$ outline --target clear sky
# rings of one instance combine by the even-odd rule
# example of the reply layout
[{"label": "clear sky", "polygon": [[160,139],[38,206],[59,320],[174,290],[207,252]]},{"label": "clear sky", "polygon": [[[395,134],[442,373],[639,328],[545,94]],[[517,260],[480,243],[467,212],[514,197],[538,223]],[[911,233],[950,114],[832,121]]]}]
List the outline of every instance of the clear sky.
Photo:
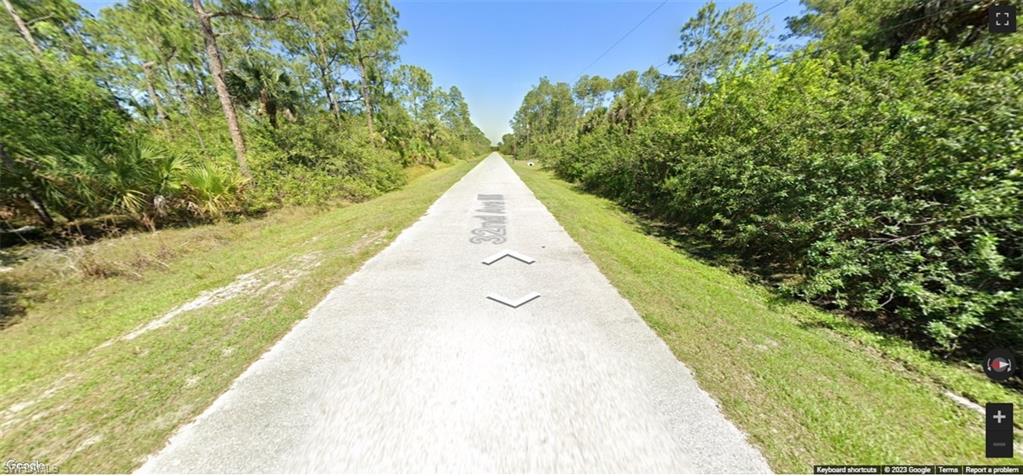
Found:
[{"label": "clear sky", "polygon": [[[587,70],[582,71],[659,5],[661,0],[607,1],[453,1],[393,0],[400,13],[399,25],[409,33],[400,53],[402,62],[421,66],[433,74],[435,84],[445,87],[456,85],[461,89],[469,105],[473,121],[496,143],[502,134],[510,131],[509,121],[526,93],[544,75],[555,81],[574,82],[580,73],[612,77],[630,69],[644,70],[650,66],[662,65],[678,47],[678,29],[704,4],[704,0],[670,0],[625,39]],[[773,37],[784,32],[784,18],[801,12],[800,0],[750,0],[762,11],[772,8],[766,16],[774,27]],[[78,0],[83,6],[93,12],[115,1],[111,0]],[[718,0],[718,7],[725,10],[741,0]],[[660,70],[668,72],[670,65],[664,65]]]}]

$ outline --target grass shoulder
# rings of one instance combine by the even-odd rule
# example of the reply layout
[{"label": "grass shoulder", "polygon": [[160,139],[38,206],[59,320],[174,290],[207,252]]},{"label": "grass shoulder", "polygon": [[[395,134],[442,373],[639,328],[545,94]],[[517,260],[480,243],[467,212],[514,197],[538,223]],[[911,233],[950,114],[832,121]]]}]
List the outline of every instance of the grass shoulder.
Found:
[{"label": "grass shoulder", "polygon": [[[777,472],[809,472],[814,464],[992,464],[984,458],[984,416],[949,396],[958,394],[982,405],[988,401],[1023,403],[1020,394],[992,383],[976,370],[945,362],[898,339],[876,334],[848,319],[778,297],[769,290],[732,273],[695,260],[668,244],[644,233],[636,218],[607,200],[587,194],[541,170],[516,161],[513,168],[616,287],[681,360],[692,369],[700,385],[718,401],[726,415],[750,436]],[[1018,457],[997,464],[1021,464]]]},{"label": "grass shoulder", "polygon": [[406,187],[365,202],[332,209],[298,208],[282,210],[260,219],[128,235],[66,250],[39,251],[6,268],[3,279],[8,292],[18,294],[19,320],[0,332],[0,454],[19,460],[57,464],[62,472],[126,472],[140,465],[149,454],[159,449],[176,428],[200,414],[248,366],[282,336],[330,291],[423,214],[429,205],[479,161],[474,159],[435,170],[412,170],[415,177]]}]

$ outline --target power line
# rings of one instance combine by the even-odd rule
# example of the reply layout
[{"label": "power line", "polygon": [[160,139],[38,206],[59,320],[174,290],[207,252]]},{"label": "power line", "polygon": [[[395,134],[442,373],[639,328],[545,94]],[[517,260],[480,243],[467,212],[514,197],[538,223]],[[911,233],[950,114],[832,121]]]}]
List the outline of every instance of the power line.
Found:
[{"label": "power line", "polygon": [[762,12],[761,11],[761,16],[764,16],[769,12],[775,8],[787,2],[789,0],[782,0],[768,8]]},{"label": "power line", "polygon": [[[758,16],[758,20],[763,20],[770,11],[786,3],[789,0],[781,0],[774,4],[760,13]],[[670,59],[669,59],[654,68],[658,69],[670,62]]]},{"label": "power line", "polygon": [[[872,34],[876,35],[881,35],[902,27],[929,19],[946,12],[964,8],[969,8],[978,5],[983,4],[985,0],[974,0],[970,1],[965,1],[961,3],[953,3],[947,7],[936,10],[926,15],[903,22],[877,31]],[[776,66],[788,60],[785,56],[773,59],[771,66]],[[763,12],[766,13],[772,9],[787,1],[783,0]],[[809,52],[811,55],[820,53],[824,50],[818,49]],[[655,68],[659,68],[669,63],[670,59],[660,64]]]},{"label": "power line", "polygon": [[588,69],[594,65],[636,30],[666,4],[668,0],[664,0],[656,7],[652,10],[638,23],[633,27],[589,64],[581,70],[577,78],[582,76]]},{"label": "power line", "polygon": [[[880,35],[905,26],[932,18],[946,12],[962,8],[970,8],[980,4],[983,4],[984,0],[972,0],[961,3],[953,4],[948,7],[942,8],[923,16],[900,23],[890,27],[879,30],[873,34]],[[773,136],[781,126],[777,126],[775,129],[766,132],[758,139],[747,146],[752,149],[761,145],[764,141]],[[771,68],[780,65],[790,60],[790,58],[784,57],[772,58],[766,67]],[[832,129],[844,129],[856,121],[856,118],[850,118]],[[806,53],[810,56],[815,56],[828,50],[818,48]],[[788,0],[783,0],[762,13],[763,14]],[[656,67],[659,68],[669,63],[669,60]]]},{"label": "power line", "polygon": [[880,34],[888,32],[904,26],[931,18],[947,11],[956,9],[962,7],[971,7],[983,3],[983,0],[977,0],[970,2],[963,2],[958,4],[954,3],[947,8],[939,9],[927,15],[901,23],[879,31],[874,34]]},{"label": "power line", "polygon": [[[904,26],[931,18],[945,12],[963,7],[969,8],[983,3],[984,0],[975,0],[966,2],[959,4],[954,4],[949,7],[940,9],[924,16],[898,24],[888,28],[877,31],[875,34],[880,35]],[[773,130],[769,131],[762,136],[759,140],[755,140],[749,147],[751,149],[757,147],[770,137],[774,135],[780,127],[780,125]],[[842,130],[856,122],[857,118],[851,118],[832,128],[833,130]],[[777,66],[788,60],[788,58],[776,58],[769,67]],[[810,55],[814,55],[826,50],[818,49],[807,53]]]}]

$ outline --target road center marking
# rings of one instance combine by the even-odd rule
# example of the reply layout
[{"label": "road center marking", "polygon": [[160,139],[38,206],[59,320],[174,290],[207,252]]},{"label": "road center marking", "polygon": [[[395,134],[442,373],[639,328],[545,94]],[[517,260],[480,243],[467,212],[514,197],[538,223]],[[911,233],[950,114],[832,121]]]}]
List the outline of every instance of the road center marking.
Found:
[{"label": "road center marking", "polygon": [[535,259],[523,254],[510,250],[504,250],[486,258],[481,262],[486,265],[490,265],[506,257],[510,257],[523,263],[527,264],[531,264],[535,262]]},{"label": "road center marking", "polygon": [[540,297],[540,294],[535,292],[531,292],[515,300],[513,300],[497,294],[492,293],[486,296],[486,298],[497,302],[513,308],[517,308]]}]

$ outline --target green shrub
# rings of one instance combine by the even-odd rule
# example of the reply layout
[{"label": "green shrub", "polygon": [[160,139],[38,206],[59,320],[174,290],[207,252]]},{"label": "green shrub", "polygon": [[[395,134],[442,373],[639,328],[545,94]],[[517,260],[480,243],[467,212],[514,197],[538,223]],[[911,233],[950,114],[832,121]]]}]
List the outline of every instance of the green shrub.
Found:
[{"label": "green shrub", "polygon": [[250,190],[256,202],[283,204],[318,204],[338,200],[361,201],[402,186],[405,180],[398,154],[374,144],[362,124],[355,122],[345,124],[340,130],[326,115],[296,123],[284,124],[277,130],[268,129],[259,134],[254,142],[252,162],[255,177]]},{"label": "green shrub", "polygon": [[184,190],[182,197],[188,210],[198,216],[208,218],[219,218],[228,212],[238,210],[240,193],[243,183],[241,178],[231,172],[218,171],[206,165],[198,165],[190,168],[182,173],[181,180]]},{"label": "green shrub", "polygon": [[0,150],[5,159],[0,167],[0,205],[17,209],[28,209],[28,197],[35,197],[37,203],[58,219],[62,215],[67,219],[77,218],[80,211],[91,206],[84,197],[77,197],[82,203],[61,202],[75,192],[52,188],[51,176],[62,162],[77,161],[86,156],[102,157],[129,137],[127,116],[117,107],[113,97],[93,82],[89,77],[78,72],[74,62],[58,61],[45,55],[37,58],[17,54],[13,51],[0,52]]},{"label": "green shrub", "polygon": [[986,57],[922,42],[896,59],[841,61],[834,57],[799,59],[775,69],[762,67],[721,79],[712,98],[694,116],[694,127],[664,188],[673,196],[666,213],[750,260],[797,272],[805,278],[788,286],[793,293],[808,299],[875,316],[910,334],[924,334],[942,349],[955,350],[963,336],[987,339],[998,333],[1018,342],[1023,335],[1020,282],[1023,224],[1020,125],[1023,103],[1002,98],[1023,96],[1018,78],[1023,71],[1023,51],[1019,41],[1000,45],[1000,64]]},{"label": "green shrub", "polygon": [[[781,287],[797,297],[854,313],[904,335],[916,337],[946,351],[1001,345],[1023,347],[1023,100],[1023,38],[1011,36],[984,39],[971,48],[957,49],[923,40],[903,48],[898,58],[802,53],[780,63],[764,58],[720,75],[700,103],[679,109],[668,80],[650,97],[618,95],[607,111],[580,118],[575,139],[561,146],[535,143],[518,146],[524,158],[543,158],[561,176],[628,206],[656,214],[695,237],[776,276],[787,276]],[[639,115],[625,121],[615,110],[626,110]]]}]

